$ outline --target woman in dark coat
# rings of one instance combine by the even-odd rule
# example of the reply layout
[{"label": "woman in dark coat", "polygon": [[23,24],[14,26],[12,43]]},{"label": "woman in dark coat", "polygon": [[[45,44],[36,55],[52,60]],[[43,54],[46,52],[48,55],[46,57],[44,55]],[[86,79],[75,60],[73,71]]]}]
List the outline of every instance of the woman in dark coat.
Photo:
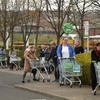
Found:
[{"label": "woman in dark coat", "polygon": [[[96,92],[95,88],[97,84],[96,74],[95,71],[95,67],[93,62],[91,62],[91,79],[92,83],[91,81],[92,87],[92,91],[93,89],[92,93]],[[91,51],[91,60],[94,61],[99,62],[100,60],[100,43],[98,43],[97,42],[96,47],[95,49]]]}]

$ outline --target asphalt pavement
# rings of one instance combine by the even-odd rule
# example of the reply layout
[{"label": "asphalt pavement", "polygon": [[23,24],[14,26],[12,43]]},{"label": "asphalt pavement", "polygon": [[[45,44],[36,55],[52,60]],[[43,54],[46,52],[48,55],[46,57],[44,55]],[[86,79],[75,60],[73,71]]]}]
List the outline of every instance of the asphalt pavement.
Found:
[{"label": "asphalt pavement", "polygon": [[[15,74],[15,72],[13,71],[11,72],[9,74],[9,69],[8,72],[5,72],[5,69],[0,69],[3,71],[0,71],[0,100],[56,100],[53,98],[49,97],[45,95],[38,94],[34,92],[32,92],[25,90],[27,91],[24,90],[15,88],[15,84],[21,84],[22,77],[23,76],[19,74]],[[12,73],[13,72],[14,72],[14,74]]]},{"label": "asphalt pavement", "polygon": [[[92,93],[91,86],[84,85],[83,84],[81,88],[80,89],[78,84],[77,84],[71,88],[70,87],[69,85],[59,86],[59,83],[57,82],[53,82],[51,81],[55,79],[54,78],[53,74],[50,74],[50,78],[51,78],[50,82],[47,82],[47,80],[45,80],[44,84],[42,79],[41,78],[39,82],[34,82],[32,79],[31,82],[27,82],[28,77],[29,79],[29,73],[27,76],[26,83],[22,84],[24,83],[21,83],[21,79],[19,83],[16,82],[16,83],[15,87],[18,88],[23,89],[28,91],[33,92],[37,94],[41,94],[47,96],[57,99],[62,100],[100,100],[100,88],[98,88],[97,93],[97,94],[95,97]],[[21,75],[23,74],[23,70],[19,71],[13,70],[15,71],[11,71],[8,69],[0,69],[0,72],[11,73],[13,76],[13,74],[17,74]],[[43,74],[46,79],[47,79],[47,78],[46,74]]]}]

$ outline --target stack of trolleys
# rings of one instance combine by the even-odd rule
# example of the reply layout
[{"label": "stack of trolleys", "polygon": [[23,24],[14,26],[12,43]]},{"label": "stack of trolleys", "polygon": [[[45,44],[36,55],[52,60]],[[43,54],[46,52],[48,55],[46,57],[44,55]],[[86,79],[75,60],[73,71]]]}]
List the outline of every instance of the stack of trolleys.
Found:
[{"label": "stack of trolleys", "polygon": [[[41,64],[41,60],[30,60],[29,62],[31,66],[32,69],[36,69],[39,75],[38,81],[40,81],[40,75],[43,80],[43,84],[45,81],[45,79],[41,72],[41,68],[44,68],[46,73],[47,71],[44,65]],[[31,79],[31,72],[30,74],[30,79]],[[50,79],[49,77],[48,82]],[[29,81],[30,81],[30,80],[29,80]]]},{"label": "stack of trolleys", "polygon": [[96,61],[91,61],[94,63],[96,76],[97,82],[98,84],[95,89],[94,95],[96,95],[97,88],[100,86],[100,62],[97,63]]},{"label": "stack of trolleys", "polygon": [[[62,77],[69,82],[70,82],[70,88],[72,88],[74,82],[75,83],[79,83],[79,87],[81,87],[81,81],[79,77],[80,76],[82,76],[82,69],[81,64],[80,64],[73,58],[62,58],[60,61],[61,66],[62,70]],[[71,79],[74,78],[75,76],[77,80],[76,81]],[[61,87],[61,84],[60,85]]]}]

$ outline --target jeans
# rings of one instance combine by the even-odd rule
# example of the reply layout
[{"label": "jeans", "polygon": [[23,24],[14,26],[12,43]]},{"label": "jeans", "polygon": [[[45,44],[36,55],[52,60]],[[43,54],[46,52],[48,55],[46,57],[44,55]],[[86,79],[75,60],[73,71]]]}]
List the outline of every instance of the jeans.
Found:
[{"label": "jeans", "polygon": [[[64,82],[64,76],[63,78],[62,68],[61,64],[58,64],[59,70],[59,83]],[[72,77],[65,77],[69,79]],[[70,82],[67,80],[66,78],[66,82]]]},{"label": "jeans", "polygon": [[62,76],[62,68],[61,64],[58,64],[59,72],[59,83],[64,82],[64,78]]}]

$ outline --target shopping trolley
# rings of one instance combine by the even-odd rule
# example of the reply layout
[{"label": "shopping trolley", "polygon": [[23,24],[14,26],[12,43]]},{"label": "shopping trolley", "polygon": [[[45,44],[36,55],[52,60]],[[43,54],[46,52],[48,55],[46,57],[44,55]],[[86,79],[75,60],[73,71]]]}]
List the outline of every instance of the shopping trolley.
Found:
[{"label": "shopping trolley", "polygon": [[95,68],[95,72],[98,85],[96,87],[94,93],[95,96],[96,94],[97,89],[100,85],[100,62],[92,61],[94,64]]},{"label": "shopping trolley", "polygon": [[[7,68],[7,57],[6,57],[2,55],[0,55],[0,62],[1,68]],[[2,63],[5,62],[5,64]]]},{"label": "shopping trolley", "polygon": [[56,71],[55,70],[55,66],[53,60],[50,60],[48,63],[50,68],[50,72]]},{"label": "shopping trolley", "polygon": [[44,68],[45,72],[47,76],[47,81],[50,82],[50,77],[48,73],[47,68],[48,70],[50,65],[49,64],[45,59],[45,57],[44,57],[40,58],[41,69],[42,68]]},{"label": "shopping trolley", "polygon": [[[32,69],[36,69],[39,74],[38,82],[40,80],[40,76],[41,76],[43,80],[43,84],[45,81],[45,79],[41,72],[41,68],[44,68],[47,75],[48,76],[47,71],[45,67],[45,63],[43,64],[41,64],[41,60],[30,60],[29,62],[30,64]],[[49,76],[47,80],[49,82],[50,81],[50,77]],[[30,80],[31,78],[31,72],[30,74]]]},{"label": "shopping trolley", "polygon": [[[73,83],[77,83],[75,82],[79,83],[79,87],[81,87],[81,81],[79,77],[80,76],[82,76],[82,71],[81,64],[80,64],[73,58],[62,58],[60,61],[62,72],[62,76],[66,81],[70,82],[70,86],[72,89]],[[72,78],[74,78],[75,76],[77,80],[74,79],[73,81]],[[69,77],[70,77],[70,78],[69,79]],[[60,85],[61,87],[61,84]]]},{"label": "shopping trolley", "polygon": [[16,70],[21,70],[20,64],[21,58],[19,57],[10,57],[10,63],[14,64],[16,68]]}]

